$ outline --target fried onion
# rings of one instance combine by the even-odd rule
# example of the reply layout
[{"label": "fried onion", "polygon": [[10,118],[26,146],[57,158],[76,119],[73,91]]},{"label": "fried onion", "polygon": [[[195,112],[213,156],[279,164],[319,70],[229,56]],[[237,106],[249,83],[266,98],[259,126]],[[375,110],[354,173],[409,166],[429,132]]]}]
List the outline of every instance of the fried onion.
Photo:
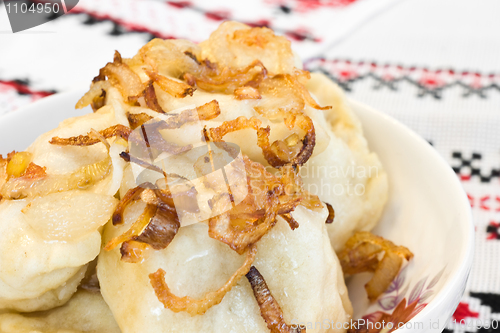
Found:
[{"label": "fried onion", "polygon": [[154,205],[147,204],[145,209],[144,209],[143,213],[137,221],[132,224],[128,231],[119,236],[114,238],[108,242],[104,248],[105,251],[109,251],[113,249],[120,244],[127,241],[132,240],[134,236],[137,236],[146,228],[150,221],[156,213],[158,207]]},{"label": "fried onion", "polygon": [[121,260],[125,262],[132,263],[139,263],[143,261],[146,256],[146,252],[151,248],[148,244],[141,242],[131,240],[123,243],[120,249],[121,256]]},{"label": "fried onion", "polygon": [[154,85],[152,80],[151,80],[146,84],[146,88],[142,91],[140,95],[128,98],[129,101],[137,101],[139,97],[144,97],[144,100],[148,108],[159,113],[164,114],[165,112],[160,105],[158,101]]},{"label": "fried onion", "polygon": [[[289,206],[280,204],[280,198],[284,193],[284,189],[279,179],[267,172],[262,164],[251,161],[248,157],[243,155],[243,159],[247,180],[248,194],[243,201],[236,205],[232,205],[230,195],[224,194],[217,198],[213,204],[213,211],[225,212],[209,219],[209,236],[222,242],[230,246],[232,249],[241,254],[250,246],[259,241],[276,223],[276,218],[278,214],[286,214],[292,210],[284,209],[280,212],[281,208],[290,208]],[[228,211],[227,207],[232,207]]]},{"label": "fried onion", "polygon": [[141,126],[147,122],[153,119],[154,118],[144,113],[135,114],[127,113],[127,117],[130,124],[130,128],[133,130]]},{"label": "fried onion", "polygon": [[334,222],[335,216],[335,212],[331,204],[325,203],[326,206],[328,210],[329,214],[327,218],[325,223],[328,224],[330,224]]},{"label": "fried onion", "polygon": [[312,194],[305,190],[303,186],[303,182],[301,177],[297,168],[291,165],[286,165],[280,169],[281,173],[281,180],[284,185],[286,195],[289,199],[300,200],[300,204],[309,209],[315,209],[322,208],[323,205],[318,196]]},{"label": "fried onion", "polygon": [[238,69],[226,67],[222,68],[211,62],[205,59],[201,63],[195,72],[191,72],[185,73],[183,77],[186,82],[191,85],[195,84],[201,89],[209,92],[232,93],[239,87],[247,86],[256,88],[267,76],[267,71],[263,64],[258,60],[256,60],[246,67],[242,69]]},{"label": "fried onion", "polygon": [[[102,142],[100,138],[95,135],[91,132],[86,135],[81,135],[69,138],[65,138],[53,137],[49,143],[54,145],[65,146],[90,146]],[[106,139],[113,137],[120,137],[126,140],[128,140],[131,133],[131,129],[125,126],[119,124],[110,127],[98,132],[100,135]]]},{"label": "fried onion", "polygon": [[183,82],[177,81],[169,78],[160,74],[151,71],[145,70],[146,73],[150,78],[153,82],[157,83],[160,88],[172,96],[178,98],[183,98],[187,96],[192,96],[195,90],[193,87]]},{"label": "fried onion", "polygon": [[261,99],[262,97],[258,90],[256,88],[248,86],[242,86],[244,87],[239,87],[234,90],[234,94],[236,98],[236,99],[240,100],[251,99]]},{"label": "fried onion", "polygon": [[258,270],[253,266],[252,266],[246,276],[252,288],[255,297],[259,306],[261,314],[271,332],[272,333],[293,333],[306,332],[306,328],[296,325],[287,325],[283,316],[283,311],[269,289],[265,280]]},{"label": "fried onion", "polygon": [[148,187],[147,183],[138,186],[127,191],[125,195],[120,201],[115,210],[112,217],[112,221],[113,225],[118,225],[123,223],[123,214],[126,208],[134,201],[138,199],[143,191]]},{"label": "fried onion", "polygon": [[91,105],[94,112],[104,105],[106,95],[106,91],[111,87],[110,81],[99,81],[92,83],[89,91],[84,94],[76,104],[75,107],[77,109],[81,109],[89,105]]},{"label": "fried onion", "polygon": [[257,130],[261,124],[260,120],[254,117],[248,119],[243,116],[241,116],[233,120],[223,122],[220,126],[213,128],[209,130],[212,141],[217,142],[222,142],[224,136],[230,133],[247,128],[252,128]]},{"label": "fried onion", "polygon": [[[296,166],[305,164],[312,155],[315,145],[316,136],[313,122],[307,115],[301,114],[297,114],[290,117],[286,118],[284,122],[288,122],[289,127],[293,127],[297,126],[306,132],[305,136],[301,141],[297,142],[291,138],[285,142],[280,140],[276,141],[271,145],[269,141],[270,127],[263,128],[259,128],[257,132],[258,140],[257,144],[262,150],[265,158],[272,167],[279,168],[287,164],[291,164]],[[299,151],[294,154],[293,150],[298,144],[301,149],[295,149]]]},{"label": "fried onion", "polygon": [[111,172],[112,166],[111,159],[109,156],[99,162],[82,167],[73,173],[54,175],[48,174],[41,176],[40,170],[36,170],[37,178],[13,178],[6,182],[0,192],[3,198],[16,199],[35,196],[43,196],[51,193],[68,191],[75,189],[85,189],[106,177]]},{"label": "fried onion", "polygon": [[[339,254],[339,258],[344,274],[356,274],[364,272],[375,272],[372,278],[365,286],[370,301],[375,301],[389,286],[398,273],[403,263],[403,259],[410,260],[413,256],[410,250],[403,246],[396,246],[394,243],[379,236],[374,235],[368,232],[357,232],[346,242],[344,250]],[[381,260],[380,258],[382,253],[384,254]]]},{"label": "fried onion", "polygon": [[146,228],[142,232],[141,234],[133,238],[133,240],[150,245],[153,249],[158,250],[165,249],[171,242],[177,233],[180,227],[180,223],[175,208],[165,205],[160,205],[156,213]]},{"label": "fried onion", "polygon": [[127,99],[130,96],[137,96],[144,90],[144,86],[139,76],[124,63],[121,60],[121,56],[116,50],[114,60],[114,61],[109,63],[104,67],[100,69],[99,75],[93,79],[94,84],[100,81],[104,81],[106,77],[107,77],[112,86],[118,87],[123,96]]},{"label": "fried onion", "polygon": [[211,307],[220,303],[228,292],[234,287],[243,276],[248,273],[256,255],[257,250],[256,246],[251,246],[247,251],[246,259],[242,266],[237,270],[221,288],[214,292],[208,292],[201,300],[194,299],[188,296],[180,297],[173,294],[166,283],[165,278],[166,272],[162,269],[158,269],[158,271],[149,275],[150,281],[154,289],[158,299],[164,306],[174,312],[186,312],[192,316],[198,315],[202,315],[208,311]]}]

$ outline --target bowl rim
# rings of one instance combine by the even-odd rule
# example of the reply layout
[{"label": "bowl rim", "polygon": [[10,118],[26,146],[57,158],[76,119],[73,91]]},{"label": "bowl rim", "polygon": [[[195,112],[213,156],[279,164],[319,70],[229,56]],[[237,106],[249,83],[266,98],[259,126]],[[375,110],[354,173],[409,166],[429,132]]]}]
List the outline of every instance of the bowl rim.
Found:
[{"label": "bowl rim", "polygon": [[[463,251],[464,257],[458,268],[454,271],[447,282],[430,302],[426,305],[424,309],[408,321],[413,323],[424,322],[423,319],[428,317],[442,306],[450,302],[451,297],[456,296],[456,291],[462,289],[466,285],[472,266],[474,256],[475,230],[471,207],[467,195],[458,178],[449,164],[428,142],[414,131],[396,119],[368,105],[350,98],[346,98],[353,111],[359,117],[357,109],[362,109],[379,117],[390,123],[394,126],[404,131],[428,154],[434,157],[435,161],[439,164],[450,185],[453,186],[459,195],[460,204],[458,208],[463,210],[464,216],[462,225],[458,225],[462,230],[465,237],[465,248]],[[461,299],[459,299],[451,310],[450,317]],[[404,331],[404,326],[400,329],[396,329],[395,332]],[[448,322],[442,324],[442,330],[448,323]],[[370,142],[367,140],[369,147]]]},{"label": "bowl rim", "polygon": [[[472,266],[474,255],[474,239],[475,231],[470,204],[466,194],[456,175],[446,160],[424,139],[411,129],[394,118],[370,106],[347,97],[347,102],[358,118],[359,116],[357,109],[362,109],[381,118],[407,133],[424,150],[426,154],[432,155],[436,161],[442,168],[444,173],[449,179],[450,185],[454,186],[458,193],[461,201],[460,209],[465,210],[464,219],[467,223],[461,226],[463,233],[467,236],[464,253],[464,258],[454,273],[443,287],[421,312],[414,316],[409,322],[420,322],[441,307],[449,303],[452,296],[456,295],[456,291],[461,289],[465,284],[467,280]],[[61,99],[67,98],[70,96],[82,96],[89,88],[81,86],[62,92],[60,92],[33,102],[18,109],[0,116],[0,122],[9,121],[22,116],[27,115],[34,110],[56,102]],[[80,116],[83,110],[79,110],[78,114],[68,114],[68,118]],[[404,328],[394,330],[401,332]],[[453,304],[455,308],[459,301]],[[447,322],[443,324],[443,328],[446,326]],[[370,142],[367,140],[369,147]]]}]

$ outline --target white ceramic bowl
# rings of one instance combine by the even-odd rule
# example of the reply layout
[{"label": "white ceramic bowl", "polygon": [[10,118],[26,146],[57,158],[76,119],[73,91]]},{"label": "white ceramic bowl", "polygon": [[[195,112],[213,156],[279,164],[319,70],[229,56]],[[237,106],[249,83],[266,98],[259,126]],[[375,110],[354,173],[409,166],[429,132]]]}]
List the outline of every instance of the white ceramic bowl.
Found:
[{"label": "white ceramic bowl", "polygon": [[[394,318],[396,322],[410,320],[396,332],[441,332],[458,304],[463,292],[473,259],[473,226],[468,200],[456,176],[447,164],[428,143],[403,125],[382,113],[356,102],[350,102],[355,112],[361,120],[370,148],[378,154],[388,174],[390,183],[390,194],[387,206],[375,233],[407,247],[415,254],[414,259],[402,272],[384,295],[374,304],[369,305],[363,287],[369,276],[359,274],[347,282],[355,310],[355,318],[366,316],[377,319],[383,313],[391,313],[397,305],[404,301],[414,302],[415,312],[405,318]],[[74,105],[86,90],[82,89],[45,98],[25,108],[0,118],[0,153],[5,154],[13,150],[24,150],[41,134],[55,127],[62,120],[87,113],[91,109],[75,110]]]}]

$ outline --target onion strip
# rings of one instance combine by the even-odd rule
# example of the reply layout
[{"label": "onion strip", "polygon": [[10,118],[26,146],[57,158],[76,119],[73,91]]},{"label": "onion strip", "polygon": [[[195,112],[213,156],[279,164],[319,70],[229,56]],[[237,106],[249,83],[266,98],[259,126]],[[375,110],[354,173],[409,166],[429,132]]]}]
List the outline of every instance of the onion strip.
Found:
[{"label": "onion strip", "polygon": [[221,288],[214,292],[209,292],[201,299],[197,300],[188,296],[180,297],[173,294],[165,281],[166,272],[162,269],[158,269],[158,271],[149,275],[150,281],[154,289],[158,299],[165,307],[176,313],[182,312],[186,312],[192,316],[198,315],[202,315],[213,306],[221,303],[226,294],[234,287],[243,276],[248,273],[257,253],[257,249],[256,246],[252,246],[247,250],[246,259],[242,266],[237,270]]}]

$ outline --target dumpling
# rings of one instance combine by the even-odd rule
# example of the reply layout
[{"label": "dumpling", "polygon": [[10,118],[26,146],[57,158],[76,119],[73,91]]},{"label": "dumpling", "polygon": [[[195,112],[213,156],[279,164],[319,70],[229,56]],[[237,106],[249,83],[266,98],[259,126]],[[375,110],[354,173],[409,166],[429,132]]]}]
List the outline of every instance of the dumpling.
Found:
[{"label": "dumpling", "polygon": [[65,304],[75,292],[86,272],[87,264],[96,258],[100,251],[102,227],[110,218],[118,201],[114,196],[120,187],[125,162],[117,155],[127,147],[113,143],[108,151],[104,145],[88,147],[63,147],[49,143],[53,137],[85,134],[92,129],[99,130],[118,123],[113,106],[105,106],[95,113],[66,120],[59,127],[40,136],[25,152],[9,154],[9,158],[0,160],[2,180],[0,210],[0,309],[9,309],[24,312],[47,310]]},{"label": "dumpling", "polygon": [[107,305],[104,301],[99,293],[93,293],[80,290],[75,293],[69,302],[62,306],[51,310],[27,314],[7,313],[0,314],[0,331],[4,333],[84,333],[90,332],[95,333],[121,333]]},{"label": "dumpling", "polygon": [[[244,278],[226,295],[221,303],[209,309],[205,314],[192,317],[185,312],[175,313],[160,303],[150,283],[149,275],[161,267],[167,272],[166,281],[176,295],[200,298],[208,292],[217,290],[245,260],[224,244],[208,237],[208,226],[200,223],[180,228],[179,233],[165,250],[155,251],[142,263],[129,263],[121,261],[119,249],[100,253],[98,267],[98,275],[103,296],[123,332],[226,332],[270,332],[260,312],[249,282]],[[257,243],[257,256],[253,264],[264,277],[272,293],[282,308],[287,324],[303,322],[321,322],[326,318],[332,321],[342,323],[349,322],[352,310],[339,263],[329,243],[324,222],[328,214],[325,208],[317,213],[300,207],[292,215],[301,226],[293,232],[284,220],[279,218],[275,227]],[[105,228],[104,242],[126,231],[142,212],[145,204],[139,203],[127,209],[124,225],[119,228],[109,225]],[[310,329],[306,332],[343,332],[343,330]]]},{"label": "dumpling", "polygon": [[317,99],[321,105],[332,105],[333,109],[325,111],[322,122],[328,127],[330,142],[327,148],[320,154],[312,157],[306,165],[301,170],[305,188],[311,192],[316,194],[325,202],[331,204],[335,211],[335,219],[333,223],[327,225],[327,227],[332,245],[337,252],[341,250],[349,237],[358,231],[370,231],[379,220],[388,197],[388,184],[387,175],[376,154],[369,151],[367,142],[363,135],[362,127],[356,116],[351,110],[341,89],[323,74],[314,72],[306,86]]}]

